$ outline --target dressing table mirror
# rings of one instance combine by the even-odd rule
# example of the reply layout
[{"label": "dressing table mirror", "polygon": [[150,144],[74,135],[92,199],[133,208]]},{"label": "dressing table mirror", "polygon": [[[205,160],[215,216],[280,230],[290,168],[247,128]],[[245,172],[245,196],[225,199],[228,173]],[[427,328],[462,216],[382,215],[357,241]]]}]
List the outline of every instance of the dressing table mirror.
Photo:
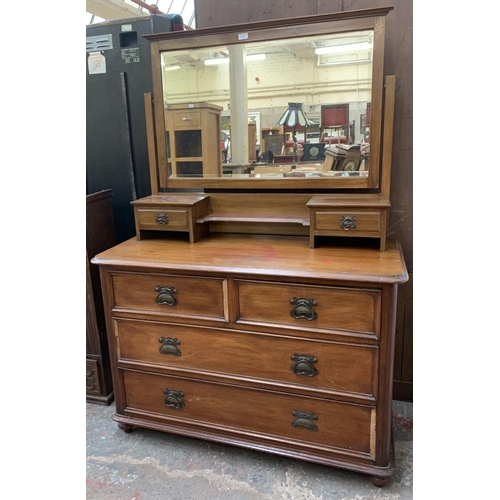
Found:
[{"label": "dressing table mirror", "polygon": [[[383,76],[385,17],[392,7],[144,36],[151,44],[154,94],[145,94],[152,196],[134,203],[137,238],[147,237],[149,231],[186,231],[192,243],[213,232],[261,232],[268,234],[309,234],[310,246],[315,248],[316,236],[349,236],[379,239],[381,251],[385,249],[389,204],[394,78]],[[280,137],[281,155],[266,149],[262,131],[273,130]],[[174,221],[176,212],[169,214],[160,208],[186,211],[188,221],[182,227]],[[362,114],[365,118],[363,133],[356,134],[356,122]],[[183,196],[182,192],[197,192],[205,196]],[[154,213],[161,212],[162,218],[156,220]],[[300,107],[300,117],[293,108]]]},{"label": "dressing table mirror", "polygon": [[[393,7],[382,8],[144,36],[151,44],[154,78],[153,93],[144,96],[149,152],[152,196],[133,201],[138,236],[98,255],[91,261],[100,267],[112,363],[116,405],[113,418],[126,433],[136,426],[259,450],[367,474],[378,487],[387,483],[393,472],[391,434],[392,370],[398,285],[408,279],[400,245],[387,238],[395,79],[383,75],[385,17]],[[358,133],[359,116],[365,115],[364,131]],[[271,154],[279,136],[282,149]]]}]

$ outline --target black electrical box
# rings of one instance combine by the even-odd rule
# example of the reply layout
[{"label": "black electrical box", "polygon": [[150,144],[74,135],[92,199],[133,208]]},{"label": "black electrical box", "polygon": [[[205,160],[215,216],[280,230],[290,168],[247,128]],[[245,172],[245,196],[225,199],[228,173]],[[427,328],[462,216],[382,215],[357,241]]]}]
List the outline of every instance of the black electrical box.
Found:
[{"label": "black electrical box", "polygon": [[144,94],[153,92],[150,44],[142,35],[185,29],[180,15],[154,15],[114,20],[87,26],[86,89],[86,195],[109,188],[113,191],[112,205],[116,239],[118,244],[135,235],[134,215],[131,201],[151,194],[144,102]]}]

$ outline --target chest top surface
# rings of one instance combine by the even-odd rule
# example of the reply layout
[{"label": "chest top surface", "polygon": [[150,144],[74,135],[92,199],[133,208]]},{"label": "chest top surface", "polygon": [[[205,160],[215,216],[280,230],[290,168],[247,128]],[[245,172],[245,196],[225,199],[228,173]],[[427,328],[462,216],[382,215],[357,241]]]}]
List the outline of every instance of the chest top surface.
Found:
[{"label": "chest top surface", "polygon": [[92,260],[93,264],[120,267],[204,273],[227,273],[243,275],[265,275],[268,279],[270,274],[277,278],[323,279],[359,282],[363,281],[392,284],[404,283],[409,279],[400,246],[395,240],[388,241],[387,248],[384,253],[373,247],[354,247],[350,245],[327,246],[310,249],[306,238],[293,236],[276,236],[221,234],[213,234],[193,245],[183,239],[154,239],[138,241],[134,238],[127,241],[95,256]]}]

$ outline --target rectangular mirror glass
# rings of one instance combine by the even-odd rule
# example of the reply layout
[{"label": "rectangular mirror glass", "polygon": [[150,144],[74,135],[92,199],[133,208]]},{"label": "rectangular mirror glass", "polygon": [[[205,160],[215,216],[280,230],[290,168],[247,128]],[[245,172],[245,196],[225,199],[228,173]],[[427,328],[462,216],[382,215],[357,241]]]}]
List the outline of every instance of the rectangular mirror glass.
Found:
[{"label": "rectangular mirror glass", "polygon": [[380,179],[383,93],[383,64],[386,8],[324,15],[145,36],[151,43],[154,72],[154,126],[158,185],[160,191],[179,188],[212,189],[325,189],[378,188]]},{"label": "rectangular mirror glass", "polygon": [[[316,177],[321,178],[367,176],[369,171],[369,110],[372,87],[373,59],[373,29],[332,35],[320,35],[261,42],[214,46],[198,49],[165,51],[161,53],[162,81],[165,115],[167,162],[167,178],[212,178],[216,177],[249,178],[299,178]],[[365,121],[360,128],[361,115]]]}]

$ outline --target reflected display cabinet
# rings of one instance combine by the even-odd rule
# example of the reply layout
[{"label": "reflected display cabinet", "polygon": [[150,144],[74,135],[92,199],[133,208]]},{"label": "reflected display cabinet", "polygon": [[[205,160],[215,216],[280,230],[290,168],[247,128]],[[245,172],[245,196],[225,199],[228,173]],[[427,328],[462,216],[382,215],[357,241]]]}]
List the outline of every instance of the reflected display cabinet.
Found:
[{"label": "reflected display cabinet", "polygon": [[[137,236],[94,257],[100,271],[111,352],[116,408],[113,418],[126,433],[136,426],[259,450],[367,474],[378,487],[387,483],[394,471],[391,428],[392,386],[397,288],[409,278],[399,243],[387,238],[395,84],[395,77],[383,73],[385,19],[393,7],[388,7],[144,36],[152,46],[154,93],[145,95],[152,196],[134,201]],[[295,162],[280,154],[272,161],[252,160],[248,129],[249,112],[255,117],[256,137],[266,137],[290,106],[300,102],[305,115],[317,116],[323,105],[346,104],[353,117],[366,113],[370,102],[370,146],[361,168],[341,169],[345,161],[332,161],[332,145],[323,143],[324,161],[308,147],[307,159]],[[222,168],[219,121],[183,120],[203,110],[230,112],[231,162],[239,168]],[[193,161],[197,167],[179,168],[179,163]],[[171,135],[187,129],[188,134],[178,134],[179,144]],[[178,114],[177,127],[172,113]]]},{"label": "reflected display cabinet", "polygon": [[187,104],[177,104],[167,105],[165,112],[167,163],[167,168],[169,176],[180,177],[187,176],[192,177],[215,176],[221,176],[222,172],[221,123],[221,107],[203,103],[191,103]]}]

